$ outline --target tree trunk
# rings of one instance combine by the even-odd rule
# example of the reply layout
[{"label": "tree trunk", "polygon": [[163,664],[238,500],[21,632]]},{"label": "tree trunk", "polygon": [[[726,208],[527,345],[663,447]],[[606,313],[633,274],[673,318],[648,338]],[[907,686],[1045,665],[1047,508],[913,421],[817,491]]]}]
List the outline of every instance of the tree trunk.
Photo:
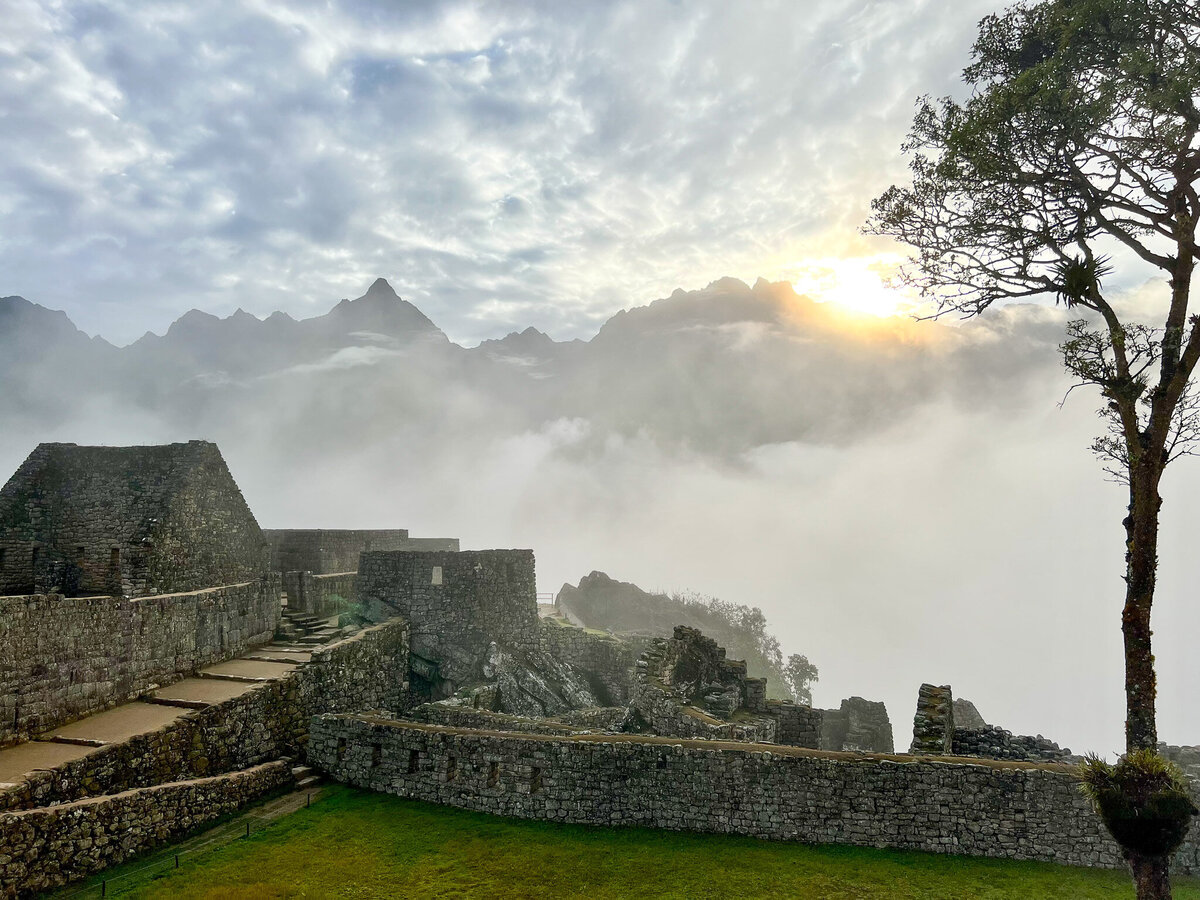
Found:
[{"label": "tree trunk", "polygon": [[1150,617],[1156,581],[1160,497],[1157,489],[1163,466],[1145,458],[1150,454],[1143,454],[1143,459],[1130,472],[1130,513],[1125,522],[1127,533],[1127,588],[1122,620],[1125,653],[1127,717],[1126,722],[1126,750],[1157,749],[1157,737],[1155,711],[1156,681],[1151,643]]},{"label": "tree trunk", "polygon": [[1168,857],[1152,857],[1129,852],[1127,856],[1135,884],[1137,900],[1171,900],[1171,893]]}]

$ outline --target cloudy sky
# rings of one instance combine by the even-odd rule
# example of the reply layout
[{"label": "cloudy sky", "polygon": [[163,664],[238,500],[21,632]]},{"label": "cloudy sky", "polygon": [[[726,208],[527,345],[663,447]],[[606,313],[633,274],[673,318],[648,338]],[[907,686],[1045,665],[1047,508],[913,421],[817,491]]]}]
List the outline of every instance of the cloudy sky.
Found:
[{"label": "cloudy sky", "polygon": [[820,0],[738,3],[649,0],[585,3],[408,2],[68,3],[9,0],[0,44],[0,291],[66,310],[82,329],[123,344],[187,311],[317,314],[382,275],[456,339],[470,342],[534,323],[557,338],[588,337],[612,312],[725,276],[793,281],[803,289],[865,295],[875,280],[868,267],[890,261],[897,248],[857,235],[872,198],[905,173],[898,151],[918,94],[954,92],[979,18],[997,8],[996,0]]}]

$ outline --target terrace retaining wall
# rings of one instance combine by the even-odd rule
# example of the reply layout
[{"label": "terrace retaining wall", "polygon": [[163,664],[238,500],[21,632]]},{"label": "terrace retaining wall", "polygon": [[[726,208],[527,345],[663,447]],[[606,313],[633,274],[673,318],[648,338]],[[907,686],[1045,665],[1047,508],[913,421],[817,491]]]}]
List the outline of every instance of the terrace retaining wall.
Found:
[{"label": "terrace retaining wall", "polygon": [[[344,783],[396,795],[506,816],[608,826],[632,826],[747,835],[765,839],[903,849],[1123,869],[1121,853],[1079,790],[1079,780],[1068,766],[941,758],[843,754],[769,745],[605,735],[588,736],[506,735],[357,716],[320,716],[311,724],[309,761]],[[1200,844],[1194,831],[1174,857],[1172,869],[1176,874],[1200,874]]]}]

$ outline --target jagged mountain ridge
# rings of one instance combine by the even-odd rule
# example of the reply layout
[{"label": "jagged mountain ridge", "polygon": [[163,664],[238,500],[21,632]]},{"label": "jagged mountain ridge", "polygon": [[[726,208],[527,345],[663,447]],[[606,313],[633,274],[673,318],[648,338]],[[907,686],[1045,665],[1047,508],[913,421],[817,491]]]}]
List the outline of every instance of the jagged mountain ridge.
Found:
[{"label": "jagged mountain ridge", "polygon": [[[80,423],[109,407],[137,415],[139,426],[122,429],[122,443],[180,434],[218,437],[233,428],[263,432],[259,440],[290,439],[314,451],[311,421],[328,422],[332,433],[360,439],[419,427],[428,436],[536,432],[557,421],[572,422],[572,446],[582,452],[611,440],[646,440],[730,459],[759,446],[791,441],[836,443],[890,424],[917,400],[947,395],[994,369],[997,380],[1007,375],[1009,354],[943,326],[900,321],[846,322],[844,312],[796,295],[789,284],[721,279],[698,291],[683,292],[613,315],[590,341],[557,341],[532,327],[467,349],[452,342],[430,319],[379,278],[360,298],[338,302],[326,315],[299,320],[279,312],[261,320],[241,310],[223,319],[193,309],[161,335],[147,335],[123,349],[84,335],[65,316],[16,297],[0,300],[0,395],[0,425],[21,428],[38,438],[70,439]],[[1045,332],[1052,365],[1056,325]],[[955,377],[969,368],[971,380]]]}]

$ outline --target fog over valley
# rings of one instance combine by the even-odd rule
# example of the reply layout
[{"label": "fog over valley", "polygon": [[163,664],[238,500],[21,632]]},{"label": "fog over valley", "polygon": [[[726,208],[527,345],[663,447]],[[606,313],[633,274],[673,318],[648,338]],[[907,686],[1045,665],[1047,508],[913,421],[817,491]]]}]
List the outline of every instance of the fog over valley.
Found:
[{"label": "fog over valley", "polygon": [[[185,314],[164,332],[118,347],[88,335],[32,298],[0,298],[0,468],[11,473],[39,441],[127,444],[206,439],[217,442],[263,527],[408,527],[414,535],[460,536],[464,547],[531,547],[537,553],[538,591],[552,592],[596,569],[648,589],[687,590],[761,608],[786,652],[805,653],[821,670],[813,702],[827,707],[852,694],[886,701],[900,746],[907,741],[919,683],[951,684],[992,722],[1021,734],[1043,734],[1078,752],[1120,750],[1123,718],[1120,624],[1123,488],[1108,482],[1087,448],[1100,429],[1094,395],[1069,389],[1058,355],[1067,314],[1045,306],[1013,305],[962,324],[869,316],[797,295],[789,284],[724,279],[646,304],[638,297],[587,340],[558,341],[532,328],[461,347],[383,280],[316,317]],[[1194,571],[1181,514],[1200,487],[1200,470],[1183,460],[1166,476],[1160,590],[1155,610],[1161,736],[1170,743],[1196,743],[1200,722],[1184,697],[1200,674],[1189,640],[1200,624],[1188,587]]]}]

